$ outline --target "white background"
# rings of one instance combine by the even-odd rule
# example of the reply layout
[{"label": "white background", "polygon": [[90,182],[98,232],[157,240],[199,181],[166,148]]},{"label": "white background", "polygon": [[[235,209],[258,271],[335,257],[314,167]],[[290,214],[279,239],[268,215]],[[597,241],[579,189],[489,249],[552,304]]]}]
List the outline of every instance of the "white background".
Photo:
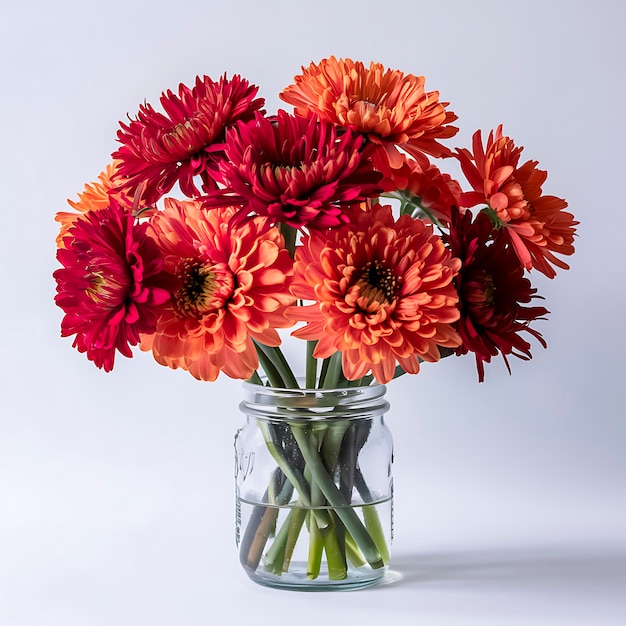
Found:
[{"label": "white background", "polygon": [[[380,623],[439,625],[565,625],[616,626],[626,623],[626,518],[626,435],[623,387],[626,304],[624,269],[624,100],[626,4],[618,1],[397,1],[237,2],[136,0],[23,2],[0,11],[1,272],[2,324],[0,376],[0,624],[8,626],[196,626],[229,622],[263,624]],[[116,124],[145,100],[156,104],[161,91],[203,75],[240,74],[259,86],[271,113],[280,105],[277,94],[306,65],[331,54],[381,63],[408,73],[421,74],[459,116],[460,133],[449,145],[466,146],[477,127],[487,131],[499,124],[550,174],[544,192],[564,197],[581,223],[571,270],[551,281],[534,276],[551,312],[550,321],[538,325],[550,345],[547,351],[537,346],[530,364],[515,360],[511,377],[500,360],[487,367],[487,381],[479,386],[472,358],[450,359],[389,385],[390,425],[396,440],[396,530],[392,582],[371,590],[340,594],[305,594],[267,590],[251,583],[239,568],[233,536],[233,434],[243,420],[237,410],[239,382],[224,378],[213,384],[198,383],[187,374],[161,368],[146,354],[119,361],[112,375],[100,372],[59,335],[61,312],[54,304],[56,213],[103,169],[115,147]]]}]

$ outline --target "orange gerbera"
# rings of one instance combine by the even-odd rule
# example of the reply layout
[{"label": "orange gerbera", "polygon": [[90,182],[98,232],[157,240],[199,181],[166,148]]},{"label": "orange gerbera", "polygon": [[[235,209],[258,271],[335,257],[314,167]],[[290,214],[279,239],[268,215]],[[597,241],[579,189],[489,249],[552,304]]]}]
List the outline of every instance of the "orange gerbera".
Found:
[{"label": "orange gerbera", "polygon": [[439,92],[425,92],[425,78],[387,69],[381,64],[372,62],[367,69],[363,63],[331,56],[317,65],[313,63],[294,79],[295,83],[284,89],[280,95],[281,99],[295,107],[295,114],[304,117],[316,116],[345,128],[350,128],[364,134],[373,142],[380,145],[384,160],[394,168],[402,166],[398,145],[426,165],[425,153],[438,157],[450,156],[451,152],[436,140],[454,136],[458,129],[447,125],[458,118],[455,114],[446,110],[447,103],[439,102]]},{"label": "orange gerbera", "polygon": [[281,343],[276,329],[293,324],[284,314],[286,308],[295,301],[289,290],[294,267],[279,230],[271,227],[266,219],[258,217],[244,221],[232,219],[239,209],[229,207],[204,210],[198,201],[181,201],[165,199],[165,210],[153,213],[150,223],[152,235],[163,252],[166,270],[173,276],[172,299],[159,318],[155,334],[142,337],[142,349],[152,351],[155,358],[161,365],[188,370],[196,379],[214,381],[221,371],[233,378],[248,379],[259,365],[253,340],[274,347]]},{"label": "orange gerbera", "polygon": [[553,254],[570,255],[574,252],[573,242],[577,223],[570,212],[563,211],[568,205],[566,201],[555,196],[543,195],[542,186],[547,177],[547,172],[537,169],[538,161],[528,161],[517,167],[523,147],[516,147],[512,139],[502,134],[502,124],[495,133],[491,132],[484,148],[480,131],[473,135],[473,153],[466,149],[457,149],[457,156],[463,171],[474,191],[461,194],[461,206],[472,207],[485,202],[489,208],[488,212],[494,224],[505,231],[523,266],[528,270],[535,268],[551,279],[556,275],[553,265],[563,269],[569,269],[568,265]]},{"label": "orange gerbera", "polygon": [[440,237],[434,234],[432,226],[406,215],[394,222],[391,207],[377,205],[368,211],[355,211],[350,224],[327,231],[313,231],[303,239],[302,246],[296,250],[293,295],[314,304],[292,307],[289,315],[308,324],[292,333],[297,337],[318,342],[313,356],[325,359],[337,351],[342,352],[342,365],[345,376],[352,381],[361,378],[370,370],[378,382],[385,383],[393,378],[396,362],[408,373],[418,373],[420,360],[436,361],[440,358],[439,347],[454,348],[460,344],[460,338],[451,325],[459,318],[458,299],[453,280],[462,263],[453,258]]},{"label": "orange gerbera", "polygon": [[58,212],[54,219],[62,225],[56,240],[58,249],[64,247],[63,239],[79,215],[94,210],[103,209],[109,205],[111,198],[114,198],[121,207],[132,208],[132,199],[124,192],[119,189],[119,184],[112,181],[118,162],[113,160],[98,177],[97,181],[85,185],[83,192],[78,194],[78,201],[67,200],[68,204],[77,212]]}]

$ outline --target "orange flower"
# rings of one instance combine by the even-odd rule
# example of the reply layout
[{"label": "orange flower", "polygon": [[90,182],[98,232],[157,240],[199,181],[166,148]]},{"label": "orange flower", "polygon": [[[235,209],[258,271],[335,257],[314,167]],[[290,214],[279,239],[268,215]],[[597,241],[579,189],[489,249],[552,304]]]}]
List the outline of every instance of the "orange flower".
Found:
[{"label": "orange flower", "polygon": [[505,228],[508,238],[523,266],[528,270],[535,268],[551,279],[556,275],[553,265],[563,269],[569,269],[568,265],[553,254],[570,255],[574,252],[573,241],[577,223],[570,212],[563,211],[568,205],[566,201],[555,196],[543,195],[542,186],[547,177],[547,172],[537,169],[538,161],[528,161],[517,167],[523,147],[516,147],[512,139],[502,134],[502,124],[495,133],[491,132],[484,148],[480,131],[473,135],[473,153],[466,149],[457,149],[457,156],[463,171],[474,191],[461,194],[461,207],[472,207],[485,202],[489,208],[488,212],[495,226]]},{"label": "orange flower", "polygon": [[285,88],[280,95],[282,100],[294,106],[296,115],[307,117],[315,116],[345,128],[350,128],[364,134],[381,148],[380,152],[391,167],[396,168],[402,165],[397,145],[426,165],[425,153],[438,157],[450,156],[451,152],[436,140],[454,136],[458,129],[447,125],[458,118],[454,113],[444,110],[448,103],[440,103],[438,91],[424,92],[425,78],[404,73],[398,70],[386,70],[382,64],[372,62],[368,70],[363,63],[331,56],[317,65],[313,63],[294,79],[296,83]]},{"label": "orange flower", "polygon": [[164,210],[153,213],[150,222],[152,235],[163,252],[166,270],[173,276],[172,299],[159,318],[155,334],[142,337],[142,349],[152,351],[155,358],[161,365],[188,370],[196,379],[214,381],[221,371],[233,378],[248,379],[259,365],[253,339],[269,346],[281,344],[276,328],[287,327],[293,323],[284,316],[285,309],[295,301],[288,291],[294,267],[278,229],[271,227],[266,219],[258,217],[244,221],[232,219],[239,210],[231,207],[206,210],[196,201],[180,201],[166,198]]},{"label": "orange flower", "polygon": [[118,163],[114,161],[106,166],[105,170],[98,176],[98,181],[86,184],[83,192],[78,194],[78,201],[68,200],[68,204],[78,213],[70,212],[58,212],[54,219],[62,225],[56,240],[57,248],[64,248],[64,238],[79,215],[94,210],[102,209],[108,206],[112,197],[117,201],[120,206],[130,209],[132,205],[132,199],[124,192],[118,189],[119,184],[113,184],[112,179]]},{"label": "orange flower", "polygon": [[385,383],[393,378],[396,362],[408,373],[418,373],[420,360],[436,361],[440,358],[439,347],[455,348],[460,344],[460,338],[451,326],[459,318],[458,299],[453,282],[461,261],[452,257],[439,236],[433,234],[432,226],[406,215],[394,222],[391,207],[377,205],[368,211],[356,211],[350,224],[324,232],[312,230],[296,251],[295,274],[292,291],[295,296],[315,303],[290,308],[290,316],[308,324],[292,333],[296,337],[318,341],[314,354],[317,358],[325,358],[338,351],[342,352],[343,372],[348,379],[357,380],[370,371],[379,382]]}]

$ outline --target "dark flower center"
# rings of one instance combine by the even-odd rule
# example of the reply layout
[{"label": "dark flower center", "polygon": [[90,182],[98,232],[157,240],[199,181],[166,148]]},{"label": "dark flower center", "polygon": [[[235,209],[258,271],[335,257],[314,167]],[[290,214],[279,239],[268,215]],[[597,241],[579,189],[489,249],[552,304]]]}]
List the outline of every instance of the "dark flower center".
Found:
[{"label": "dark flower center", "polygon": [[397,295],[399,287],[399,282],[398,278],[390,269],[386,267],[379,261],[375,260],[368,262],[363,268],[359,279],[356,284],[360,289],[360,296],[366,298],[369,304],[376,302],[381,304],[386,303],[390,304],[394,301]]},{"label": "dark flower center", "polygon": [[497,312],[496,307],[496,287],[493,276],[484,270],[480,270],[475,272],[463,282],[463,299],[472,318],[486,325]]},{"label": "dark flower center", "polygon": [[206,314],[223,308],[232,295],[234,288],[234,278],[228,266],[223,263],[213,264],[200,262],[194,259],[181,260],[177,274],[182,285],[175,295],[179,312],[183,315],[191,317],[201,317]]},{"label": "dark flower center", "polygon": [[483,287],[484,300],[487,305],[493,306],[495,301],[494,297],[494,293],[496,288],[494,284],[493,278],[490,276],[485,276]]}]

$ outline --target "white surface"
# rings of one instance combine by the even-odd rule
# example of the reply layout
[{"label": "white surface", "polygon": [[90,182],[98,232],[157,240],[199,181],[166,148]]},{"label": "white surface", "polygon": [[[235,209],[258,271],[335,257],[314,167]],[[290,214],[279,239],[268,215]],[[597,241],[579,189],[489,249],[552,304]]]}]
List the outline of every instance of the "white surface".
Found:
[{"label": "white surface", "polygon": [[[2,231],[0,251],[3,335],[0,368],[0,624],[10,626],[189,626],[236,622],[262,624],[358,623],[481,625],[623,626],[626,622],[626,414],[622,388],[626,299],[623,265],[624,87],[626,5],[620,2],[328,2],[147,2],[115,0],[104,4],[63,0],[55,3],[25,2],[3,9],[0,22]],[[330,54],[377,62],[425,77],[460,117],[461,132],[451,145],[467,145],[476,127],[486,131],[500,123],[549,173],[546,192],[565,197],[582,225],[571,270],[551,281],[534,279],[553,314],[540,328],[550,345],[547,351],[536,348],[532,363],[514,362],[512,378],[498,361],[487,369],[487,382],[478,386],[471,359],[450,360],[390,385],[390,424],[396,440],[396,533],[392,582],[375,589],[345,594],[303,594],[273,591],[252,585],[239,568],[233,538],[232,437],[241,420],[236,410],[239,383],[225,379],[209,386],[158,366],[146,355],[119,362],[113,375],[102,374],[57,336],[61,313],[53,304],[55,213],[101,171],[115,145],[116,123],[145,99],[155,103],[161,91],[202,74],[240,73],[259,86],[271,112],[279,105],[277,95],[301,66]]]}]

